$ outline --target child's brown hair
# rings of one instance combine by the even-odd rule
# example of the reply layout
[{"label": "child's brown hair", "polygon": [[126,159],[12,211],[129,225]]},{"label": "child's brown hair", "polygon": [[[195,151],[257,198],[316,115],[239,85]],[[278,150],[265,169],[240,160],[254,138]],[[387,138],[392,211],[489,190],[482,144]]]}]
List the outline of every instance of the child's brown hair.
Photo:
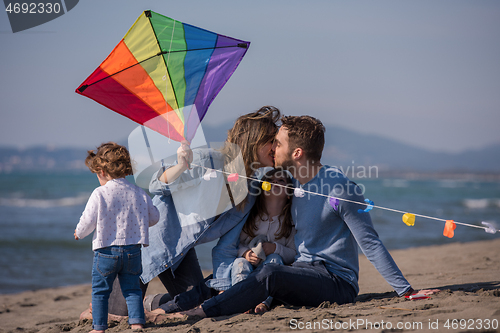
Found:
[{"label": "child's brown hair", "polygon": [[[279,227],[277,232],[275,235],[277,240],[284,237],[288,238],[292,231],[293,225],[291,213],[291,206],[293,194],[293,184],[291,179],[287,173],[281,168],[276,168],[267,172],[262,179],[262,181],[270,181],[274,177],[285,178],[287,183],[286,188],[280,188],[287,192],[287,200],[279,216]],[[258,230],[256,223],[257,218],[262,219],[264,218],[264,214],[267,215],[265,204],[265,197],[263,192],[261,192],[250,212],[247,220],[243,227],[243,231],[252,238],[256,236],[254,231]]]},{"label": "child's brown hair", "polygon": [[114,178],[123,178],[133,173],[131,162],[130,155],[126,147],[125,147],[113,142],[100,144],[95,153],[93,150],[89,150],[85,163],[92,173],[98,173],[102,170],[111,177]]}]

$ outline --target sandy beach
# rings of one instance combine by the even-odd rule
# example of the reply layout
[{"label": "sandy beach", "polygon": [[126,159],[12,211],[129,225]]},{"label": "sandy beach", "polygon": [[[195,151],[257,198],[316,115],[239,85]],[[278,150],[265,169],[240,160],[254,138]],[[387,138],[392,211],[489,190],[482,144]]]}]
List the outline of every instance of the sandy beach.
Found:
[{"label": "sandy beach", "polygon": [[[148,323],[142,332],[246,332],[307,330],[312,331],[356,331],[361,330],[377,332],[446,332],[450,331],[471,332],[500,332],[500,238],[495,240],[434,246],[390,251],[400,268],[415,289],[437,289],[441,291],[427,299],[411,300],[397,297],[390,287],[364,256],[360,255],[360,293],[355,303],[342,305],[323,304],[316,308],[279,306],[262,315],[246,314],[204,319],[190,318],[168,320],[158,324]],[[87,332],[91,330],[90,320],[79,321],[79,314],[88,307],[91,295],[91,285],[78,285],[12,294],[0,295],[0,332]],[[109,332],[132,332],[126,322],[111,322]],[[163,292],[163,286],[155,279],[148,290],[148,294]]]}]

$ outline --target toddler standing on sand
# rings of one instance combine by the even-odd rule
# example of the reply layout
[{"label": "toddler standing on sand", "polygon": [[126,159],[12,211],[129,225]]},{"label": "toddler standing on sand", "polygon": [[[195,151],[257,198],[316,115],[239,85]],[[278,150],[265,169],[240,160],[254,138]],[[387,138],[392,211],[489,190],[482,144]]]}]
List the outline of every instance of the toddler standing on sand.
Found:
[{"label": "toddler standing on sand", "polygon": [[91,171],[96,174],[101,185],[93,191],[77,226],[74,235],[76,240],[83,238],[95,230],[92,245],[94,256],[92,272],[92,300],[93,332],[104,332],[108,327],[107,323],[108,315],[108,299],[111,292],[114,279],[118,275],[122,292],[126,300],[128,309],[129,323],[133,329],[142,328],[145,323],[145,318],[139,279],[142,272],[141,257],[141,244],[148,247],[148,227],[152,226],[158,222],[160,214],[144,190],[128,182],[124,177],[133,173],[129,153],[125,147],[112,142],[108,142],[98,147],[96,153],[89,151],[85,163]]}]

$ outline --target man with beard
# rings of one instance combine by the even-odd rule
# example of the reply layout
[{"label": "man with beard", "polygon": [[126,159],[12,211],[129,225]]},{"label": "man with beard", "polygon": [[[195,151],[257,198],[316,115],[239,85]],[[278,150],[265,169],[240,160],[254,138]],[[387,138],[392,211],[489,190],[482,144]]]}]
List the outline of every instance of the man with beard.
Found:
[{"label": "man with beard", "polygon": [[362,211],[366,206],[361,188],[351,181],[337,169],[321,164],[321,157],[324,145],[324,127],[320,121],[310,116],[290,116],[282,118],[282,125],[275,139],[275,165],[283,167],[291,173],[294,178],[294,186],[303,190],[303,195],[292,199],[292,216],[296,230],[295,242],[297,250],[296,261],[290,266],[284,266],[269,264],[251,274],[248,278],[236,284],[223,293],[211,298],[198,307],[183,314],[212,317],[243,312],[253,308],[269,296],[284,303],[299,306],[317,306],[326,301],[339,304],[353,302],[359,291],[358,282],[358,245],[378,271],[400,296],[410,295],[413,291],[375,231],[369,213]]}]

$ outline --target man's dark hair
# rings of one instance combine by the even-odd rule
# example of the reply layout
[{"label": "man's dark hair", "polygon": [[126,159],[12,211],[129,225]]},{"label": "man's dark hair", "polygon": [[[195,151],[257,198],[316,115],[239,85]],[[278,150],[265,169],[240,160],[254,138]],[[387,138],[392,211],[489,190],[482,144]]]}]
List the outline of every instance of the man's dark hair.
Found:
[{"label": "man's dark hair", "polygon": [[290,152],[297,148],[301,148],[304,150],[306,157],[316,163],[320,161],[324,147],[325,141],[324,135],[325,129],[324,125],[316,118],[309,116],[284,116],[281,118],[282,126],[288,130],[288,141]]}]

